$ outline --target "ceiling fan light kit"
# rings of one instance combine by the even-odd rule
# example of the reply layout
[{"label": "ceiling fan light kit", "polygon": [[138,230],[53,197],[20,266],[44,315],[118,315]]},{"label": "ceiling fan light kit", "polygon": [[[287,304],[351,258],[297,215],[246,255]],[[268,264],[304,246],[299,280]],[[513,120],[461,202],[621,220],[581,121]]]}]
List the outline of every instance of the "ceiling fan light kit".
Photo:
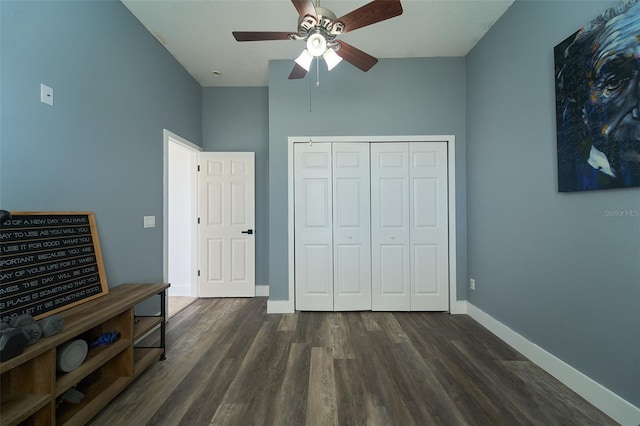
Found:
[{"label": "ceiling fan light kit", "polygon": [[312,56],[316,57],[320,56],[325,52],[327,48],[327,42],[323,35],[318,32],[316,32],[308,36],[307,41],[307,49]]},{"label": "ceiling fan light kit", "polygon": [[321,7],[315,7],[312,0],[291,0],[299,15],[297,33],[277,32],[255,32],[233,31],[236,41],[292,40],[301,40],[306,42],[306,49],[294,60],[296,64],[288,79],[296,79],[303,78],[309,70],[313,58],[323,57],[330,71],[344,59],[361,70],[366,72],[378,62],[376,58],[341,40],[336,40],[336,36],[379,22],[401,15],[403,10],[399,0],[375,0],[339,18],[331,10]]},{"label": "ceiling fan light kit", "polygon": [[310,68],[310,66],[314,57],[306,48],[305,50],[303,50],[299,57],[295,59],[296,63],[303,68],[308,72]]},{"label": "ceiling fan light kit", "polygon": [[324,59],[327,64],[328,70],[330,71],[342,61],[342,58],[332,49],[328,49],[324,52],[323,57]]}]

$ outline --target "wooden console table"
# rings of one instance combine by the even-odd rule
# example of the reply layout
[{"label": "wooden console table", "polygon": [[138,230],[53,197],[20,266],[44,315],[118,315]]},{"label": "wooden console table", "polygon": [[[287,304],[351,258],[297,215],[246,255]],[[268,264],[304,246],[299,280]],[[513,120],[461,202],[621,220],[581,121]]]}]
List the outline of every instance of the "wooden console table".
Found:
[{"label": "wooden console table", "polygon": [[[165,322],[166,290],[170,284],[123,284],[110,290],[106,295],[61,312],[64,322],[64,328],[60,333],[41,340],[32,346],[28,346],[22,354],[0,364],[0,425],[8,426],[22,423],[40,425],[84,424],[96,414],[141,373],[159,359],[165,359]],[[67,373],[56,372],[56,348],[72,339],[83,338],[90,343],[103,333],[114,331],[121,333],[119,340],[107,346],[90,348],[85,361],[76,369]],[[134,306],[155,295],[161,295],[161,315],[148,317],[134,316]],[[56,401],[65,391],[74,386],[85,395],[79,404],[62,403],[57,406]],[[156,347],[145,347],[136,345],[136,341],[156,328],[160,328],[160,345]]]}]

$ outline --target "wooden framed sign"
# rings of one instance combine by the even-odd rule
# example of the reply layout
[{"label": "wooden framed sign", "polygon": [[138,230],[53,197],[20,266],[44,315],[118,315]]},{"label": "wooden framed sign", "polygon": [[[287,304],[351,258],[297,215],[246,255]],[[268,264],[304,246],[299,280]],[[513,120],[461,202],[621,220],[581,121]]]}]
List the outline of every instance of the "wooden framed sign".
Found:
[{"label": "wooden framed sign", "polygon": [[5,322],[18,315],[29,314],[38,319],[107,294],[108,290],[94,214],[90,212],[12,212],[11,218],[0,224],[0,319]]}]

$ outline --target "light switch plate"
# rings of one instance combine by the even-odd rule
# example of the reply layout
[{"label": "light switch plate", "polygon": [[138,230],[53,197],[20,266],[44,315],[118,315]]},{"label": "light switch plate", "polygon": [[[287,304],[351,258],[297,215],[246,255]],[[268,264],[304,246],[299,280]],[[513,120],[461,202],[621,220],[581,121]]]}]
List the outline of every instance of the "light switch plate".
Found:
[{"label": "light switch plate", "polygon": [[51,106],[53,106],[53,89],[41,83],[41,102]]},{"label": "light switch plate", "polygon": [[144,228],[151,228],[155,227],[155,216],[144,216]]}]

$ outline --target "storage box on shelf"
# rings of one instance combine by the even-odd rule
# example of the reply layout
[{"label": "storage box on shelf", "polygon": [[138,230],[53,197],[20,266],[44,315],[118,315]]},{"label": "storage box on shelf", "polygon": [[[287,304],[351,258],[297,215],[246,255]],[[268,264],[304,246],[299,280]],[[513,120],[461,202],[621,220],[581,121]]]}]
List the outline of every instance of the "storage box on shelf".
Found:
[{"label": "storage box on shelf", "polygon": [[[35,424],[84,424],[96,414],[137,376],[158,359],[164,359],[165,307],[166,290],[170,284],[124,284],[110,290],[109,294],[61,312],[65,325],[61,332],[26,348],[22,354],[0,364],[0,425]],[[67,373],[56,372],[56,348],[71,340],[82,338],[90,342],[102,334],[118,330],[121,337],[107,346],[90,348],[84,361],[79,367]],[[149,317],[134,317],[134,305],[156,295],[161,295],[161,312],[159,316]],[[160,333],[159,347],[136,347],[135,341],[157,327]],[[64,392],[74,386],[85,395],[79,404],[57,401]]]}]

